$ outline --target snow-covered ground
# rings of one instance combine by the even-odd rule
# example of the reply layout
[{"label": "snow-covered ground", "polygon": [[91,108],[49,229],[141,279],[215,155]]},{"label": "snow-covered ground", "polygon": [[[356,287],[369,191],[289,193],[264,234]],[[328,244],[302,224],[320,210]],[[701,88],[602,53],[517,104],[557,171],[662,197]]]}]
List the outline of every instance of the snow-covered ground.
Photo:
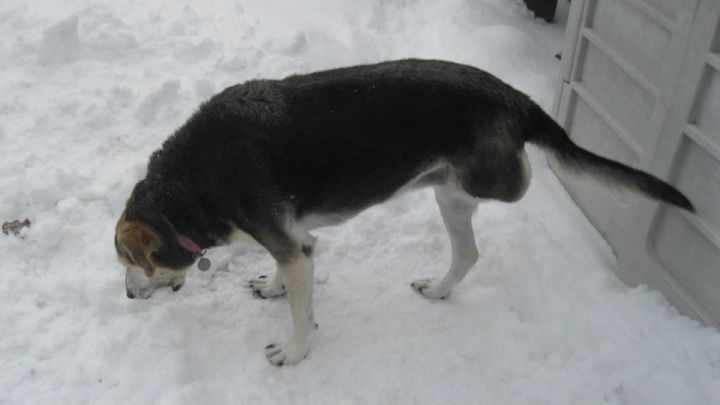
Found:
[{"label": "snow-covered ground", "polygon": [[259,300],[243,287],[252,276],[273,271],[271,258],[258,248],[238,246],[210,251],[214,267],[207,273],[193,272],[181,292],[159,291],[149,300],[127,300],[123,283],[123,269],[116,263],[112,239],[115,221],[134,183],[143,176],[147,157],[206,97],[230,84],[258,77],[272,78],[329,67],[413,56],[449,59],[485,68],[528,94],[549,110],[558,64],[553,55],[561,49],[562,27],[535,21],[517,0],[280,1],[276,0],[92,1],[2,0],[0,12],[0,221],[30,218],[33,224],[22,239],[0,234],[0,404],[134,404],[373,403],[396,404],[720,404],[720,333],[679,315],[657,292],[623,286],[611,272],[616,264],[610,250],[566,194],[541,157],[532,150],[534,180],[525,199],[514,205],[482,204],[473,221],[482,258],[447,301],[429,302],[411,291],[410,280],[444,273],[449,260],[449,244],[430,191],[420,191],[368,210],[344,225],[319,231],[315,310],[319,326],[308,359],[296,367],[276,368],[266,361],[262,348],[290,332],[289,312],[285,300]]}]

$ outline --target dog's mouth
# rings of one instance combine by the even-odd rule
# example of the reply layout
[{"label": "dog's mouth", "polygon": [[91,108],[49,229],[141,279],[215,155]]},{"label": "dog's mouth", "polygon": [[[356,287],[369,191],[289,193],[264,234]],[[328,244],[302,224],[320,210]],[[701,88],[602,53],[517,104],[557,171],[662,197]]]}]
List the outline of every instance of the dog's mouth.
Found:
[{"label": "dog's mouth", "polygon": [[132,268],[126,268],[125,287],[126,285],[126,296],[130,299],[149,299],[157,289],[168,287],[174,292],[178,291],[183,287],[185,280],[184,271],[182,274],[172,277],[167,276],[163,277],[151,278],[146,277],[143,273]]}]

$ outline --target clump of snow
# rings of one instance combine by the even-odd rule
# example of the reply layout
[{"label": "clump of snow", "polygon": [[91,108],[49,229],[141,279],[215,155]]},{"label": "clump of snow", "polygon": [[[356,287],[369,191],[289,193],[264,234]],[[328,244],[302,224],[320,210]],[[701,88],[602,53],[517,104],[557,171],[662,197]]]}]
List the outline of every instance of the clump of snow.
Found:
[{"label": "clump of snow", "polygon": [[174,105],[173,99],[177,98],[181,87],[180,80],[170,80],[163,83],[159,89],[153,91],[144,98],[140,103],[136,111],[136,118],[144,125],[163,117],[158,117],[158,113],[166,113],[167,117],[175,116],[179,112],[173,110],[170,106]]},{"label": "clump of snow", "polygon": [[679,315],[657,292],[623,286],[611,271],[616,264],[609,248],[576,208],[541,157],[531,150],[534,180],[525,199],[516,204],[482,204],[473,221],[482,259],[446,302],[428,302],[410,289],[410,280],[443,274],[449,262],[449,244],[430,191],[416,192],[367,211],[343,225],[318,231],[315,313],[320,325],[307,360],[296,367],[278,369],[268,364],[261,348],[289,333],[289,312],[285,300],[255,300],[243,285],[253,276],[274,271],[272,260],[261,249],[241,246],[212,250],[213,270],[192,273],[180,292],[159,291],[149,300],[129,300],[124,297],[123,270],[115,260],[112,239],[115,222],[134,183],[144,175],[147,157],[211,93],[244,80],[410,56],[448,59],[484,68],[526,92],[547,109],[552,101],[558,64],[553,55],[561,49],[562,27],[534,20],[519,0],[288,1],[268,0],[186,2],[34,1],[4,0],[0,6],[0,156],[0,222],[29,217],[33,225],[19,237],[0,235],[0,403],[144,403],[167,404],[270,403],[707,404],[720,402],[720,334]]}]

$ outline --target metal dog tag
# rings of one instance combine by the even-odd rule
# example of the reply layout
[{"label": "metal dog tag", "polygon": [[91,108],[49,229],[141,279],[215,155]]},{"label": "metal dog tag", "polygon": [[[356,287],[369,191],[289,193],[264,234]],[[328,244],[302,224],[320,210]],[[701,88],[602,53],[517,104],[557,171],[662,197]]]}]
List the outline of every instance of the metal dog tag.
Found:
[{"label": "metal dog tag", "polygon": [[211,261],[208,259],[204,257],[199,260],[197,265],[199,270],[203,271],[207,271],[211,266]]}]

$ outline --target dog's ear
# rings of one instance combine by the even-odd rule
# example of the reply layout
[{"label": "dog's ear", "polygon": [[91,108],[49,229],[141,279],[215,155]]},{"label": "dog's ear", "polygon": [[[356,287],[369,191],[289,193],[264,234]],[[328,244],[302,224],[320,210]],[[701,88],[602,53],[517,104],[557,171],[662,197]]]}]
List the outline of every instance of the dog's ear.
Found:
[{"label": "dog's ear", "polygon": [[141,222],[128,222],[120,221],[116,229],[116,238],[120,249],[124,249],[127,254],[136,265],[140,266],[148,277],[152,277],[155,269],[152,258],[152,254],[161,249],[162,245],[161,239],[158,233],[151,227]]}]

